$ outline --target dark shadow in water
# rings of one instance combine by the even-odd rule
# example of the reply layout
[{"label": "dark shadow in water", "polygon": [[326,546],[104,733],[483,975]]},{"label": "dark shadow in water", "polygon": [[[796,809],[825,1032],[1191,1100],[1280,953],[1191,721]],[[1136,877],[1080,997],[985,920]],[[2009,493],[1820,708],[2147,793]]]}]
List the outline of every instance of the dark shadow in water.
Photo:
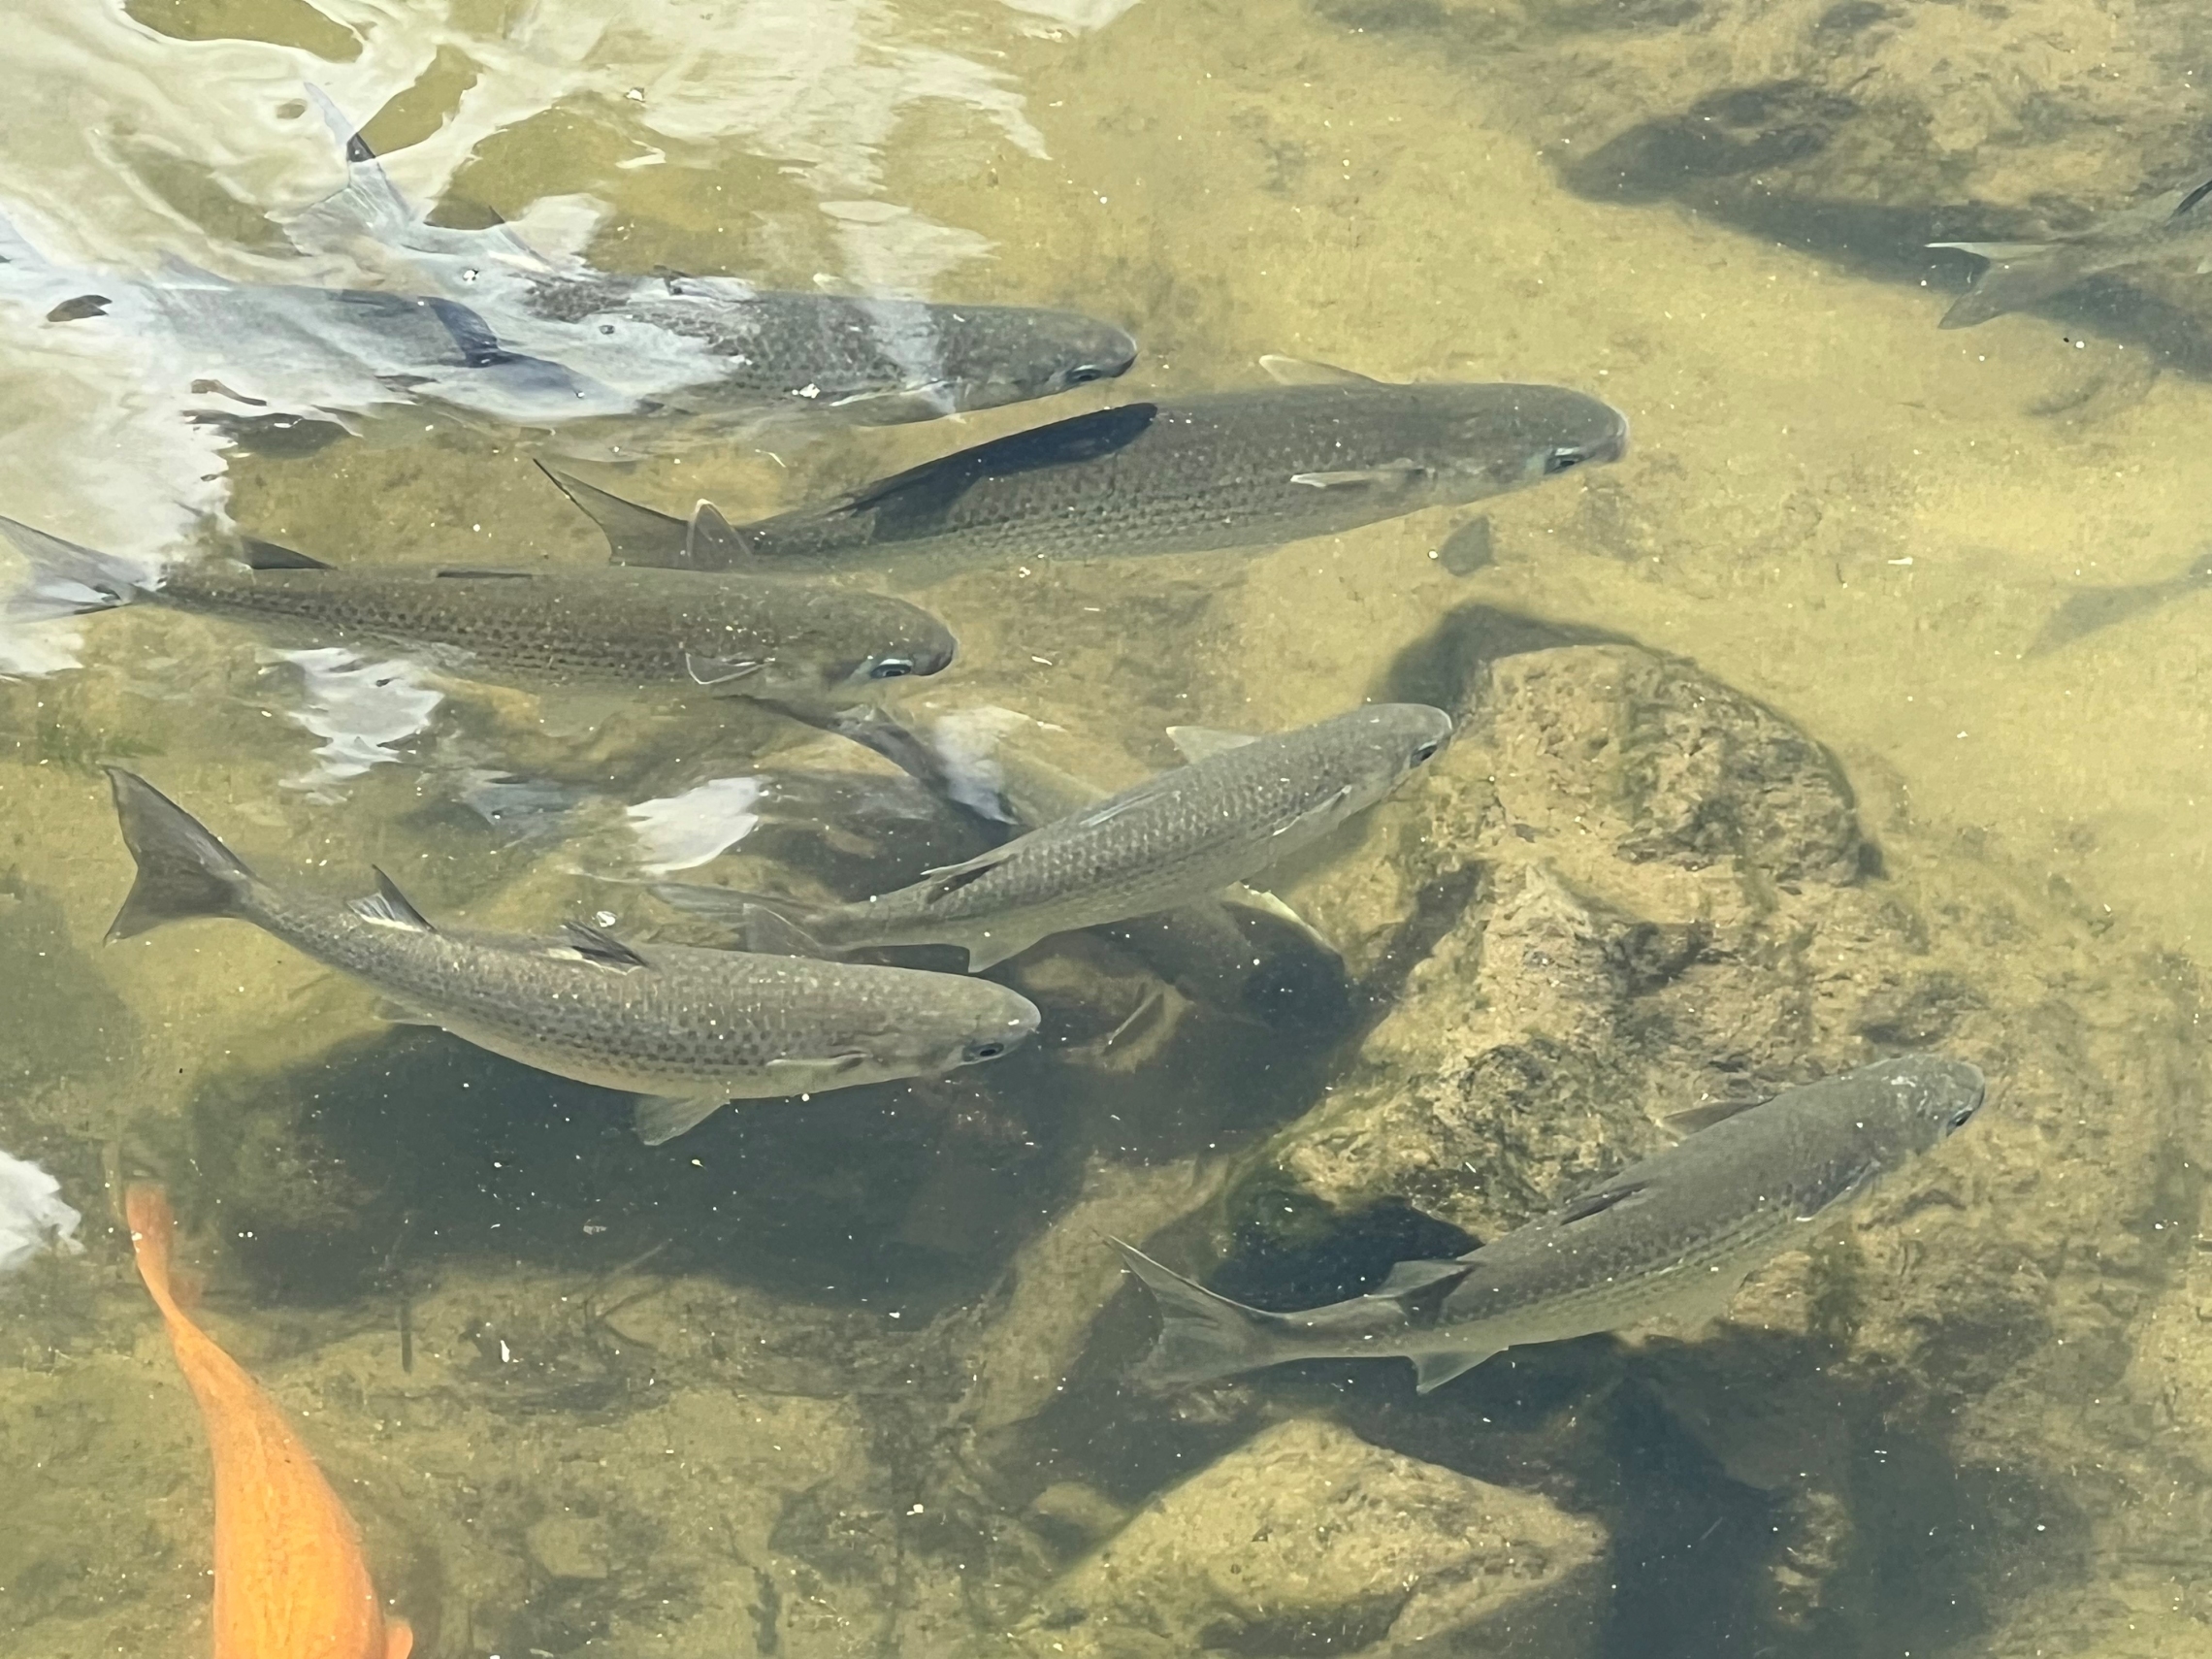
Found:
[{"label": "dark shadow in water", "polygon": [[1053,1009],[1043,1037],[1004,1060],[943,1078],[731,1106],[664,1147],[644,1147],[629,1129],[631,1097],[527,1069],[439,1032],[409,1027],[343,1045],[288,1072],[215,1079],[193,1104],[190,1132],[200,1203],[218,1208],[259,1299],[334,1304],[377,1288],[400,1238],[409,1271],[434,1275],[438,1262],[476,1256],[602,1272],[659,1246],[654,1271],[707,1272],[812,1302],[901,1308],[913,1320],[984,1291],[1016,1247],[1071,1195],[1089,1157],[1157,1161],[1265,1131],[1312,1103],[1343,1024],[1323,1021],[1286,1032],[1248,1021],[1194,1014],[1141,1069],[1125,1073],[1057,1058]]},{"label": "dark shadow in water", "polygon": [[1404,648],[1388,667],[1374,694],[1377,699],[1420,702],[1443,708],[1463,722],[1488,687],[1490,665],[1510,656],[1571,646],[1610,644],[1643,647],[1633,636],[1609,630],[1578,624],[1556,622],[1472,602],[1446,612],[1429,632]]},{"label": "dark shadow in water", "polygon": [[[2074,230],[2119,203],[2085,204],[2067,222],[2034,221],[2017,211],[1954,200],[1913,205],[1834,199],[1822,191],[1820,161],[1853,123],[1908,119],[1891,109],[1870,109],[1811,80],[1784,79],[1713,89],[1677,111],[1642,120],[1588,150],[1578,143],[1553,151],[1559,178],[1568,188],[1588,199],[1643,205],[1673,204],[1830,261],[1858,276],[1957,295],[1982,264],[1964,252],[1931,250],[1933,242],[2037,240],[2056,230]],[[2212,317],[2173,305],[2117,274],[2090,278],[2028,309],[2075,335],[2097,334],[2147,351],[2155,363],[2194,375],[2212,376]],[[1340,25],[1437,51],[1470,75],[1493,75],[1501,50],[1543,50],[1542,40],[1523,40],[1484,8],[1447,7],[1438,0],[1310,0],[1317,14]],[[1530,8],[1530,21],[1560,35],[1659,30],[1695,21],[1702,11],[1696,0],[1546,0]],[[1814,49],[1847,49],[1851,36],[1890,19],[1894,9],[1875,0],[1838,0],[1816,21],[1809,44]],[[1940,160],[1906,144],[1892,150],[1901,175],[1884,194],[1928,196],[1941,191]],[[2179,181],[2206,147],[2202,135],[2163,171]],[[2036,140],[2063,138],[2066,115],[2054,106]],[[1854,153],[1853,172],[1864,170],[1863,153],[1883,153],[1878,142]],[[2033,126],[2039,114],[2031,102],[2019,114]],[[1556,61],[1536,73],[1567,74],[1570,67]]]},{"label": "dark shadow in water", "polygon": [[[2048,231],[2015,212],[1964,203],[1892,206],[1823,198],[1772,174],[1815,159],[1859,113],[1849,102],[1803,81],[1780,81],[1713,92],[1682,112],[1631,126],[1592,151],[1562,158],[1557,165],[1562,182],[1584,198],[1641,204],[1673,203],[1840,265],[1854,275],[1957,294],[1982,263],[1966,253],[1929,248],[1935,241],[2037,239]],[[2194,375],[2212,376],[2212,330],[2203,316],[2171,304],[2116,275],[2094,276],[2030,309],[2074,334],[2096,333],[2146,350],[2155,363]]]}]

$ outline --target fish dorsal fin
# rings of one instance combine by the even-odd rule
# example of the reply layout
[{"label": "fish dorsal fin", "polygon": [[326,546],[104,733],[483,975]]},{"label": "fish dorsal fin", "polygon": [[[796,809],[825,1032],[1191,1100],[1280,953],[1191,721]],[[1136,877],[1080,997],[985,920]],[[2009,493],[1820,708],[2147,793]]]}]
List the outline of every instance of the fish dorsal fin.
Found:
[{"label": "fish dorsal fin", "polygon": [[849,515],[869,510],[877,511],[876,539],[900,540],[931,532],[959,498],[977,482],[1095,461],[1122,449],[1152,425],[1159,410],[1156,404],[1139,403],[1093,411],[1013,434],[937,459],[876,481],[821,509],[824,514]]},{"label": "fish dorsal fin", "polygon": [[1638,1182],[1604,1188],[1578,1196],[1563,1207],[1558,1217],[1559,1225],[1570,1225],[1614,1209],[1640,1201],[1648,1189],[1648,1183]]},{"label": "fish dorsal fin", "polygon": [[276,543],[247,537],[242,541],[241,553],[245,564],[254,570],[295,569],[311,570],[328,570],[334,569],[329,564]]},{"label": "fish dorsal fin", "polygon": [[113,302],[109,297],[94,293],[88,293],[66,300],[55,306],[46,313],[45,320],[50,323],[62,323],[85,319],[106,314],[106,309]]},{"label": "fish dorsal fin", "polygon": [[753,539],[748,534],[732,526],[712,502],[701,500],[697,504],[686,530],[683,563],[706,569],[725,567],[753,552]]},{"label": "fish dorsal fin", "polygon": [[603,965],[624,968],[644,968],[649,966],[645,959],[630,946],[598,928],[579,922],[566,921],[561,926],[565,946],[591,961]]},{"label": "fish dorsal fin", "polygon": [[722,686],[744,678],[759,671],[765,665],[762,659],[732,659],[706,656],[685,652],[684,661],[687,673],[696,684],[707,688]]},{"label": "fish dorsal fin", "polygon": [[1771,1096],[1762,1094],[1749,1097],[1708,1102],[1668,1115],[1664,1121],[1668,1127],[1684,1136],[1700,1132],[1736,1117],[1757,1105],[1763,1104]]},{"label": "fish dorsal fin", "polygon": [[2208,197],[2212,197],[2212,175],[2207,175],[2181,188],[2177,193],[2177,199],[2168,216],[2177,219],[2191,212],[2205,203]]},{"label": "fish dorsal fin", "polygon": [[437,932],[435,926],[417,910],[386,873],[379,868],[374,871],[378,888],[374,894],[351,900],[348,905],[356,914],[366,920],[426,933]]},{"label": "fish dorsal fin", "polygon": [[1166,729],[1166,733],[1172,743],[1187,762],[1194,764],[1256,741],[1253,735],[1197,726],[1174,726]]},{"label": "fish dorsal fin", "polygon": [[727,1096],[714,1094],[702,1096],[662,1095],[638,1097],[633,1108],[633,1126],[639,1139],[647,1146],[658,1146],[690,1130],[727,1103]]},{"label": "fish dorsal fin", "polygon": [[538,461],[537,466],[580,509],[594,520],[608,543],[610,557],[614,562],[655,565],[667,564],[686,549],[690,530],[685,521],[622,498]]},{"label": "fish dorsal fin", "polygon": [[933,901],[973,883],[1003,863],[1020,843],[1019,838],[963,862],[930,869],[923,873],[928,885],[927,899]]},{"label": "fish dorsal fin", "polygon": [[1427,1394],[1492,1357],[1499,1350],[1479,1348],[1449,1352],[1425,1354],[1415,1357],[1417,1392]]},{"label": "fish dorsal fin", "polygon": [[1464,1278],[1473,1268],[1469,1262],[1461,1260],[1416,1260],[1398,1261],[1385,1279],[1366,1294],[1378,1298],[1396,1298],[1421,1290],[1445,1282]]},{"label": "fish dorsal fin", "polygon": [[1375,385],[1382,383],[1370,376],[1333,365],[1270,352],[1257,359],[1261,369],[1279,383],[1288,385],[1335,384],[1340,385]]},{"label": "fish dorsal fin", "polygon": [[434,575],[439,578],[463,580],[481,579],[533,579],[537,572],[522,569],[482,568],[442,568],[435,570]]}]

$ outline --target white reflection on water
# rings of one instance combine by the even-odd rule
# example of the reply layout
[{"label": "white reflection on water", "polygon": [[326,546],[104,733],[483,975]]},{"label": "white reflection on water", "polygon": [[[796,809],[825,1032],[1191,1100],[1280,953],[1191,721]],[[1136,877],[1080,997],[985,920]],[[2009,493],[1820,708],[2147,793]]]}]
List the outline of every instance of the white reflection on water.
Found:
[{"label": "white reflection on water", "polygon": [[375,765],[404,760],[392,747],[423,730],[443,695],[421,682],[414,666],[400,660],[366,662],[341,647],[268,653],[269,659],[293,665],[303,675],[303,705],[290,713],[292,721],[323,740],[308,772],[286,779],[286,786],[319,794],[329,785],[356,776]]},{"label": "white reflection on water", "polygon": [[[997,64],[990,13],[940,25],[883,0],[534,0],[514,10],[453,0],[316,0],[349,57],[259,39],[177,40],[137,21],[118,0],[15,0],[0,67],[0,106],[40,115],[9,123],[4,208],[55,264],[144,276],[178,259],[242,280],[379,283],[379,272],[326,257],[303,260],[274,230],[343,185],[342,150],[302,92],[310,83],[364,121],[441,63],[465,67],[439,129],[388,159],[397,180],[418,203],[436,203],[463,164],[494,134],[564,106],[585,106],[634,144],[633,161],[666,154],[663,145],[734,145],[776,161],[814,193],[852,283],[877,290],[932,291],[947,271],[989,254],[988,239],[883,198],[885,149],[916,106],[958,107],[1004,142],[1040,156],[1045,148],[1013,78]],[[178,365],[112,330],[38,327],[54,296],[36,283],[13,302],[0,296],[0,511],[123,556],[151,556],[225,506],[223,434],[176,415]],[[504,205],[526,239],[551,255],[578,246],[599,211],[588,194]],[[0,637],[0,671],[42,672],[73,662],[70,631],[50,628]],[[1125,9],[1125,0],[1008,0],[1007,30],[1025,14],[1093,28]]]},{"label": "white reflection on water", "polygon": [[673,797],[651,799],[629,807],[628,818],[643,855],[639,867],[647,874],[657,876],[704,864],[746,838],[761,823],[760,808],[765,790],[764,780],[757,776],[716,778]]}]

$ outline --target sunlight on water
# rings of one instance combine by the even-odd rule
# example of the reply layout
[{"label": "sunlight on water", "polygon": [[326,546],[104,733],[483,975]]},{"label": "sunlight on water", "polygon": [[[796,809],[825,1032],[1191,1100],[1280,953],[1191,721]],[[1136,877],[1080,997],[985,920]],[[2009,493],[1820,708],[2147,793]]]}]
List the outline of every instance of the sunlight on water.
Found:
[{"label": "sunlight on water", "polygon": [[10,1656],[873,1656],[2174,1659],[2207,1650],[2212,1401],[2201,1016],[2212,726],[2208,109],[2190,9],[2039,0],[1978,8],[1802,0],[16,0],[0,74],[0,1651]]}]

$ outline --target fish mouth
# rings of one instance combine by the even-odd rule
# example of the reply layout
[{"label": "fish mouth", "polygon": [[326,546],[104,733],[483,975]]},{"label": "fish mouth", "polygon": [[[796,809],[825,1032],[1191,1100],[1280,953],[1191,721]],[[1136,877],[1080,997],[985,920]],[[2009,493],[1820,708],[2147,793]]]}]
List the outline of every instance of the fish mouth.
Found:
[{"label": "fish mouth", "polygon": [[1545,457],[1543,470],[1545,476],[1555,475],[1578,466],[1614,463],[1627,454],[1629,439],[1629,425],[1626,417],[1615,412],[1614,422],[1610,429],[1597,438],[1577,444],[1554,446]]}]

